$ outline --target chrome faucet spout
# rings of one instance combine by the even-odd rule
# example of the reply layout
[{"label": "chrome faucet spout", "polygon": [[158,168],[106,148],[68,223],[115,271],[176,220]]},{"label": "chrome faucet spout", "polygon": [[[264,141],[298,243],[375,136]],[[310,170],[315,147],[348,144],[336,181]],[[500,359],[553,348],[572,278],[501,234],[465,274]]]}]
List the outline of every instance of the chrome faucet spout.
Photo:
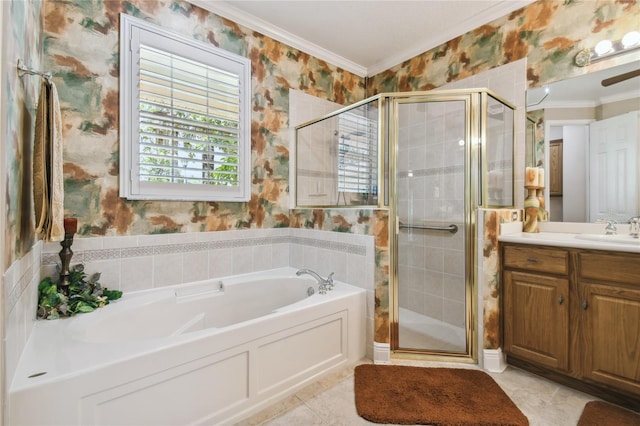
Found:
[{"label": "chrome faucet spout", "polygon": [[320,275],[313,271],[308,269],[301,269],[296,272],[297,277],[305,274],[310,275],[316,279],[320,285],[321,284],[325,281],[324,280]]},{"label": "chrome faucet spout", "polygon": [[320,275],[313,271],[309,269],[301,269],[296,272],[297,277],[306,274],[311,276],[317,280],[319,286],[317,291],[321,294],[325,294],[327,290],[331,290],[334,284],[333,281],[333,272],[329,275],[327,279],[323,279]]}]

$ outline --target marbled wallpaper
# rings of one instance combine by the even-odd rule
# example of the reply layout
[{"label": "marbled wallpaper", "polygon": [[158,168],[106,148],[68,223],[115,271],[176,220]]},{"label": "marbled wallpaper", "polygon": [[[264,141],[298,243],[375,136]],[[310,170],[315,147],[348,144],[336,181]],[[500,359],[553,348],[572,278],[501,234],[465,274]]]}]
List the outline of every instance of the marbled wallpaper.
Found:
[{"label": "marbled wallpaper", "polygon": [[15,261],[30,250],[35,241],[32,187],[31,183],[32,163],[33,132],[35,124],[35,112],[41,79],[35,76],[18,77],[15,66],[19,58],[28,66],[36,69],[40,68],[42,40],[41,27],[41,19],[42,3],[34,0],[21,1],[1,2],[0,7],[4,7],[4,22],[1,23],[3,34],[4,60],[7,71],[0,82],[3,86],[4,114],[0,128],[4,130],[0,136],[5,154],[5,164],[1,164],[0,171],[5,174],[6,187],[1,189],[6,202],[6,229],[3,236],[5,258],[1,260],[3,273]]},{"label": "marbled wallpaper", "polygon": [[[342,104],[349,104],[363,99],[365,91],[364,79],[183,1],[110,0],[106,1],[67,0],[25,1],[9,1],[8,27],[13,40],[6,36],[9,58],[21,57],[31,66],[52,72],[60,97],[64,129],[65,214],[79,218],[79,233],[86,236],[122,235],[225,230],[229,229],[285,227],[289,224],[288,175],[289,171],[288,90],[292,88]],[[252,197],[247,203],[231,203],[128,201],[118,197],[119,33],[119,15],[122,11],[250,58],[252,62]],[[4,83],[8,90],[7,146],[7,224],[5,269],[28,251],[34,242],[30,177],[34,111],[37,99],[37,79],[24,77],[22,84],[14,73],[9,73]]]},{"label": "marbled wallpaper", "polygon": [[[54,73],[63,110],[65,150],[65,209],[67,214],[78,217],[80,234],[90,236],[212,231],[233,229],[287,227],[289,223],[288,175],[289,171],[288,91],[292,87],[341,104],[349,104],[363,99],[365,83],[363,79],[181,0],[149,1],[57,1],[47,0],[44,20],[46,39],[44,50],[45,66]],[[118,196],[119,32],[119,13],[126,13],[209,43],[250,59],[252,64],[252,188],[251,201],[244,203],[153,201],[128,201]]]},{"label": "marbled wallpaper", "polygon": [[545,130],[544,119],[544,109],[532,111],[527,113],[527,117],[534,121],[535,125],[534,129],[534,146],[533,153],[536,167],[544,167],[544,140],[545,136],[544,134]]},{"label": "marbled wallpaper", "polygon": [[638,30],[640,3],[636,0],[540,0],[460,36],[370,78],[367,85],[368,95],[384,92],[401,91],[430,90],[446,83],[464,78],[498,66],[527,57],[528,63],[527,78],[530,87],[536,87],[558,80],[585,73],[587,69],[574,66],[573,59],[576,53],[583,48],[592,47],[603,38],[620,39],[627,31]]},{"label": "marbled wallpaper", "polygon": [[478,216],[483,218],[483,227],[482,244],[479,248],[482,258],[482,268],[479,272],[483,286],[479,289],[482,301],[482,311],[481,311],[483,327],[483,336],[479,336],[480,345],[481,349],[499,349],[502,343],[501,298],[501,280],[500,259],[498,240],[501,224],[513,222],[513,214],[519,215],[519,210],[500,209],[498,210],[484,210],[483,214]]}]

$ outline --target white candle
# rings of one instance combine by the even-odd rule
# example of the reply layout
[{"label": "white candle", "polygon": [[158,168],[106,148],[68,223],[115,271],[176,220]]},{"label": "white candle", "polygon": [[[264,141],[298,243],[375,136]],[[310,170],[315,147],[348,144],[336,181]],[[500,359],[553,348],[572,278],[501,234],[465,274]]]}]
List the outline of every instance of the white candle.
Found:
[{"label": "white candle", "polygon": [[525,186],[538,186],[538,168],[536,167],[526,167],[525,178]]},{"label": "white candle", "polygon": [[545,186],[545,173],[544,169],[540,167],[539,169],[538,167],[538,187],[544,188]]}]

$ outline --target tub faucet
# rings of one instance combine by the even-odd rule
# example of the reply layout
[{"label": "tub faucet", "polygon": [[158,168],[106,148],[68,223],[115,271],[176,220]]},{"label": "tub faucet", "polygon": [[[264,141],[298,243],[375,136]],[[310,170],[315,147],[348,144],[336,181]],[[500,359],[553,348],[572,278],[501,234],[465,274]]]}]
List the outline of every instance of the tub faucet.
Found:
[{"label": "tub faucet", "polygon": [[325,294],[327,291],[332,289],[334,284],[332,278],[334,274],[333,272],[326,278],[328,279],[323,279],[320,275],[313,271],[308,269],[301,269],[296,272],[297,277],[305,274],[310,275],[317,280],[319,285],[318,292],[321,294]]}]

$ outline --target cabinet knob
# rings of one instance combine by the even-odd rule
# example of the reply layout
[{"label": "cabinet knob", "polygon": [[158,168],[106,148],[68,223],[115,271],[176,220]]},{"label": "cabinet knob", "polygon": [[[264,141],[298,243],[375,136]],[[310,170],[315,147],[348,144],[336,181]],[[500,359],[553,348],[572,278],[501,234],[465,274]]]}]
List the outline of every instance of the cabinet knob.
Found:
[{"label": "cabinet knob", "polygon": [[588,307],[588,303],[585,299],[582,304],[583,311],[584,309],[585,311]]},{"label": "cabinet knob", "polygon": [[563,296],[561,294],[558,299],[558,303],[561,305],[563,304],[564,300]]}]

